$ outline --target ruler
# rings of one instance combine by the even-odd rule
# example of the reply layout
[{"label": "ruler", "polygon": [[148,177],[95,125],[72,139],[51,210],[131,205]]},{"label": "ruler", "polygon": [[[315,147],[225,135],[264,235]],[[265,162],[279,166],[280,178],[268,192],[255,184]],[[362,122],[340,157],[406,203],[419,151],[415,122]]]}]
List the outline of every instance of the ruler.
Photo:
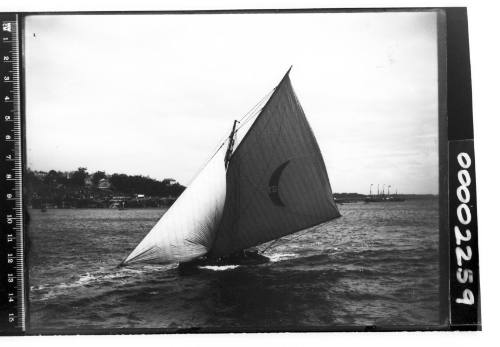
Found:
[{"label": "ruler", "polygon": [[19,17],[14,13],[0,13],[0,109],[1,121],[0,186],[1,221],[0,244],[0,334],[24,334],[25,328],[24,256],[23,217],[22,184],[23,163],[22,156],[21,110],[20,67],[21,61],[19,52],[21,45]]}]

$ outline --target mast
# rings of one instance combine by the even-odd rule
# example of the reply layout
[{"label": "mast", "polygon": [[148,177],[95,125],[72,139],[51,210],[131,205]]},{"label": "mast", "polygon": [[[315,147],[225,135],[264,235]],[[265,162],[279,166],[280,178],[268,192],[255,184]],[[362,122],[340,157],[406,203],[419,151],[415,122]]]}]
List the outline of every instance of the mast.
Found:
[{"label": "mast", "polygon": [[231,133],[229,137],[229,141],[225,156],[224,160],[225,166],[226,170],[227,169],[229,162],[233,149],[234,144],[235,142],[235,138],[236,126],[238,122],[239,121],[235,120],[233,126]]}]

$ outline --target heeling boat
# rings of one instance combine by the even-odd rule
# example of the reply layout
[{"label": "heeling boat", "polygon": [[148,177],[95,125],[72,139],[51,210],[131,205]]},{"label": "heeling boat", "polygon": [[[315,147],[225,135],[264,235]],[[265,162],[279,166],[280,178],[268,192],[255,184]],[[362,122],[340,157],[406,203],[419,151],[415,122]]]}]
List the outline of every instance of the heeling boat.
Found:
[{"label": "heeling boat", "polygon": [[[237,127],[239,122],[235,121],[230,135],[184,192],[124,261],[121,265],[143,262],[193,264],[210,264],[247,263],[249,258],[262,263],[266,258],[253,251],[244,251],[253,247],[331,220],[341,216],[334,201],[325,165],[319,147],[301,106],[293,90],[289,76],[289,69],[244,133],[243,126]],[[240,140],[237,144],[236,137],[243,134]]]}]

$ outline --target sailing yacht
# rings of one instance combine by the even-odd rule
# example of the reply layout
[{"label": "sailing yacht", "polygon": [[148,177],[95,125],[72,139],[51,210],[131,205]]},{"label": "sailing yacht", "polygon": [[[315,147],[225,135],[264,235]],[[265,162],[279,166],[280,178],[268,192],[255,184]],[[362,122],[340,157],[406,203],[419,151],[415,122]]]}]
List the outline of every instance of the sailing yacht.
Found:
[{"label": "sailing yacht", "polygon": [[238,263],[250,258],[256,263],[264,262],[267,258],[250,249],[256,246],[331,220],[341,216],[334,201],[326,168],[317,142],[291,84],[289,76],[290,68],[279,83],[256,111],[250,123],[248,117],[246,123],[235,121],[230,134],[189,186],[138,245],[123,261],[121,265],[140,263],[221,264]]}]

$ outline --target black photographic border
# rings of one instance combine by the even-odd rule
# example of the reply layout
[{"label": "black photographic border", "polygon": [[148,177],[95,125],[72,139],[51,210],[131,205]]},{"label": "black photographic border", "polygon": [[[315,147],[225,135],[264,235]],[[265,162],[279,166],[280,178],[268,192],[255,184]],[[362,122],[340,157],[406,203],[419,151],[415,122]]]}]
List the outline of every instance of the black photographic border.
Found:
[{"label": "black photographic border", "polygon": [[[470,228],[472,236],[471,243],[473,255],[469,265],[474,272],[474,281],[471,288],[477,298],[475,304],[465,310],[453,300],[451,293],[461,287],[454,275],[457,270],[454,248],[450,246],[456,241],[452,227],[456,222],[456,214],[450,212],[456,202],[453,195],[457,185],[455,167],[450,155],[452,150],[457,149],[468,151],[474,159],[471,80],[467,16],[467,9],[463,7],[436,8],[432,7],[400,8],[326,8],[280,9],[201,10],[161,11],[114,11],[22,12],[18,13],[21,31],[19,47],[24,52],[24,20],[26,16],[47,15],[149,15],[274,14],[313,13],[437,12],[438,43],[439,143],[439,280],[440,312],[438,325],[404,326],[336,326],[315,328],[294,326],[279,330],[268,327],[242,329],[194,327],[187,329],[149,328],[31,330],[29,322],[29,286],[25,284],[26,320],[26,333],[2,328],[4,323],[0,321],[0,335],[27,335],[122,334],[209,333],[248,332],[286,332],[372,331],[439,330],[481,330],[480,316],[479,271],[477,242],[476,195],[474,166],[470,169],[472,180],[470,192],[473,218]],[[21,115],[23,139],[23,168],[26,169],[24,53],[22,60],[20,67],[21,89]],[[24,224],[25,246],[25,268],[28,268],[29,240],[29,229]],[[4,265],[0,259],[0,276],[4,276]],[[25,271],[25,283],[29,284],[29,274]],[[0,316],[3,316],[2,308],[0,305]]]}]

